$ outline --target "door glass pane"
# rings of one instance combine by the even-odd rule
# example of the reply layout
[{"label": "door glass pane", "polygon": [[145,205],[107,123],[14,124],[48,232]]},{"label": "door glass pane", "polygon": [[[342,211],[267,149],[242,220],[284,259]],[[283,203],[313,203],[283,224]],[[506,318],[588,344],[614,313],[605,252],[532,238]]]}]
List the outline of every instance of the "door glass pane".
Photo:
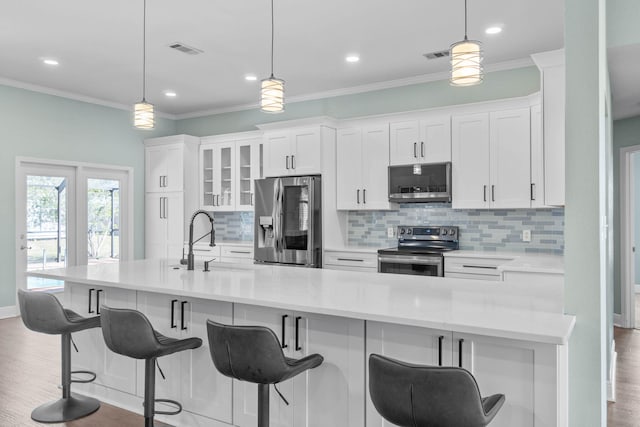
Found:
[{"label": "door glass pane", "polygon": [[118,262],[120,255],[120,184],[118,180],[104,179],[87,179],[87,223],[88,227],[87,238],[88,264]]},{"label": "door glass pane", "polygon": [[[65,177],[31,175],[27,175],[27,234],[26,239],[27,261],[27,271],[66,267],[67,263],[67,182]],[[63,286],[63,282],[58,280],[29,277],[27,283],[27,289],[54,288]]]},{"label": "door glass pane", "polygon": [[307,250],[309,227],[309,186],[286,186],[284,189],[284,205],[283,203],[284,216],[283,231],[285,240],[284,245],[286,249]]},{"label": "door glass pane", "polygon": [[246,206],[251,204],[251,154],[251,145],[241,145],[239,148],[239,175],[240,197],[240,204]]},{"label": "door glass pane", "polygon": [[231,176],[232,172],[231,157],[231,153],[232,147],[226,147],[221,149],[221,189],[220,204],[225,206],[229,206],[233,203],[232,199]]}]

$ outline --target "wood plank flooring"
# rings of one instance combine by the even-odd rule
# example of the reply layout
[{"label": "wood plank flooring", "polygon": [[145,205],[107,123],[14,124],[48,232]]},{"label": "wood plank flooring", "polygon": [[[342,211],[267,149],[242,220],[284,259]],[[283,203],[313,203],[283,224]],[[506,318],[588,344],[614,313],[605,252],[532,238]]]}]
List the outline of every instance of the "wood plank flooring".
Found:
[{"label": "wood plank flooring", "polygon": [[617,356],[616,383],[616,402],[612,403],[608,403],[608,427],[636,427],[640,426],[640,330],[636,329],[630,329],[614,328],[614,334],[616,345]]},{"label": "wood plank flooring", "polygon": [[[46,402],[58,399],[61,395],[61,390],[57,388],[60,381],[60,336],[41,334],[28,330],[23,324],[20,318],[0,319],[0,427],[39,426],[45,425],[31,420],[30,414],[33,409]],[[76,421],[59,424],[45,424],[52,426],[85,427],[139,427],[145,425],[143,416],[103,403],[96,413]],[[167,426],[156,421],[156,426]]]}]

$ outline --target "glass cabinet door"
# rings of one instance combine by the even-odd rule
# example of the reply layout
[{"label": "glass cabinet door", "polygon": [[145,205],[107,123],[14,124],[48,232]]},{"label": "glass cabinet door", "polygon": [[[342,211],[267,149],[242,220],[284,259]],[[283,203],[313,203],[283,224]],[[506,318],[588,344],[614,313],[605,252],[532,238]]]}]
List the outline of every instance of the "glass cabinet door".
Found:
[{"label": "glass cabinet door", "polygon": [[260,178],[260,168],[261,164],[260,151],[260,138],[237,141],[236,150],[236,184],[238,193],[237,198],[236,210],[241,211],[252,211],[254,204],[254,180]]},{"label": "glass cabinet door", "polygon": [[216,193],[214,210],[234,210],[235,205],[234,192],[234,187],[233,166],[235,162],[234,144],[220,144],[217,148],[214,160],[215,167],[214,170],[217,192]]},{"label": "glass cabinet door", "polygon": [[213,148],[202,148],[200,154],[202,176],[201,189],[201,203],[202,207],[210,208],[214,206],[213,161]]}]

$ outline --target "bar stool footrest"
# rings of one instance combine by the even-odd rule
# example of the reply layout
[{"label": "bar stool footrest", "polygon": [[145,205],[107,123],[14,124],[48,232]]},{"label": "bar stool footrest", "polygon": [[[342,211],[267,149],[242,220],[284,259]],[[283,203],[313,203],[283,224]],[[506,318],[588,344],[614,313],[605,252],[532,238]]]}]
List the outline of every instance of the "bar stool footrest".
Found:
[{"label": "bar stool footrest", "polygon": [[176,415],[182,412],[182,405],[178,402],[174,400],[166,399],[156,399],[155,398],[154,403],[163,403],[171,405],[173,405],[178,409],[174,411],[162,411],[155,409],[154,413],[162,415]]},{"label": "bar stool footrest", "polygon": [[78,374],[83,374],[88,375],[91,377],[88,379],[71,379],[71,383],[90,383],[94,381],[97,377],[95,373],[91,371],[79,370],[77,371],[71,371],[71,375]]}]

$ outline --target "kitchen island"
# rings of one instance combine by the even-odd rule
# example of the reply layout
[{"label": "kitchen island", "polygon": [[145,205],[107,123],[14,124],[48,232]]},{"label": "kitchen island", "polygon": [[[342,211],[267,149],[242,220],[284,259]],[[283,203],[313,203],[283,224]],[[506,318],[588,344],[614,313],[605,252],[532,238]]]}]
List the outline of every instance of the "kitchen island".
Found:
[{"label": "kitchen island", "polygon": [[[373,352],[416,363],[463,366],[475,374],[483,395],[499,392],[507,395],[507,402],[492,426],[566,426],[567,345],[576,318],[560,313],[548,299],[559,297],[516,282],[481,282],[472,280],[224,263],[212,264],[211,272],[189,271],[162,260],[139,261],[34,272],[28,274],[65,281],[65,305],[85,316],[98,311],[100,304],[141,309],[161,333],[174,337],[199,336],[205,341],[204,347],[189,354],[159,360],[168,380],[157,382],[158,396],[179,399],[186,409],[180,416],[166,419],[180,425],[255,426],[256,388],[251,384],[235,382],[215,372],[206,344],[206,318],[224,323],[259,324],[271,327],[281,340],[286,354],[294,358],[317,352],[325,357],[324,365],[281,385],[281,390],[292,405],[285,405],[275,393],[272,399],[272,426],[384,426],[368,398],[366,359]],[[136,362],[108,352],[98,331],[75,334],[82,353],[74,358],[74,369],[93,369],[100,378],[94,383],[76,389],[140,413],[143,369]]]}]

